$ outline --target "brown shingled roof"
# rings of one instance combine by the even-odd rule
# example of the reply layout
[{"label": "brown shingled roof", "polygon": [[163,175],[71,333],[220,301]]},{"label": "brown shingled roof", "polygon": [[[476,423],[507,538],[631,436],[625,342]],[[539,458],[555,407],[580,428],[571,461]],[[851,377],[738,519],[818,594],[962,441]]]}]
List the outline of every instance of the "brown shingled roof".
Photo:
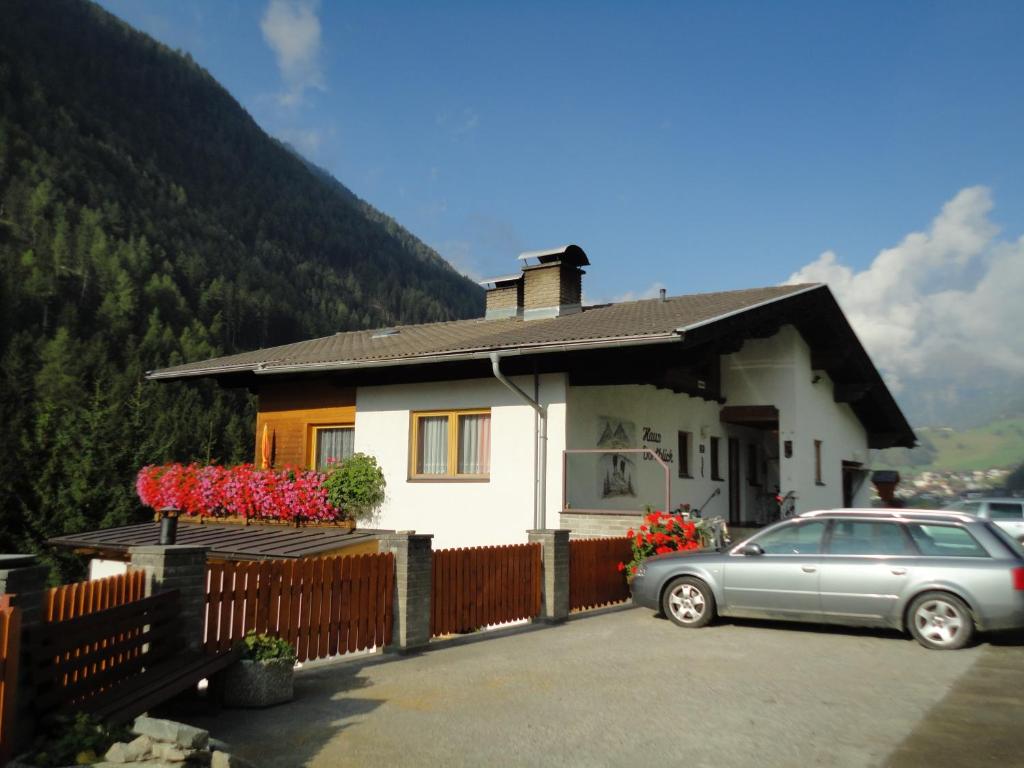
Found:
[{"label": "brown shingled roof", "polygon": [[664,338],[790,296],[825,286],[818,284],[801,284],[671,297],[666,300],[654,299],[585,307],[582,312],[551,318],[525,321],[520,318],[476,319],[417,325],[397,326],[394,333],[383,334],[378,330],[346,332],[316,339],[180,365],[149,372],[149,378],[170,379],[251,371],[271,372],[332,365],[358,364],[364,367],[441,356],[524,348],[541,348],[566,345]]}]

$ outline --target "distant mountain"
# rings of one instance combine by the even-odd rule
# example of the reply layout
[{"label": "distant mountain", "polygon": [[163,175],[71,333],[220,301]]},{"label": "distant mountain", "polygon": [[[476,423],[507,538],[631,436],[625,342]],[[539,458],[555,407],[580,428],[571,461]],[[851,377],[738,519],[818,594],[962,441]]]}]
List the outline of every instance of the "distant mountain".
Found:
[{"label": "distant mountain", "polygon": [[959,382],[928,379],[910,380],[897,395],[898,402],[911,423],[919,426],[950,427],[962,430],[983,426],[994,420],[1024,415],[1024,378],[1004,375],[994,382],[989,376],[979,376],[977,380],[969,385]]},{"label": "distant mountain", "polygon": [[1024,414],[1000,417],[980,426],[959,430],[952,427],[924,427],[915,429],[920,444],[914,449],[893,448],[878,452],[874,462],[875,467],[892,467],[906,472],[937,471],[961,471],[999,468],[1012,469],[1024,463]]},{"label": "distant mountain", "polygon": [[136,519],[141,514],[131,485],[135,471],[145,463],[176,459],[235,461],[252,457],[252,398],[213,386],[169,387],[142,382],[145,369],[349,329],[481,315],[483,292],[408,231],[264,133],[236,100],[193,60],[143,35],[93,4],[79,0],[0,0],[0,479],[0,550],[36,546],[50,535]]}]

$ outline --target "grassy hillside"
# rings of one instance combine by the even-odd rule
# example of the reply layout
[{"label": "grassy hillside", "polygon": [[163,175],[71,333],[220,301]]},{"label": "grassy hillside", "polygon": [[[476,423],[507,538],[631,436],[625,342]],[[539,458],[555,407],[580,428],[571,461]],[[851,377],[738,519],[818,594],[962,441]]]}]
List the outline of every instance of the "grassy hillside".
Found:
[{"label": "grassy hillside", "polygon": [[995,468],[1012,468],[1024,462],[1024,417],[1019,415],[997,419],[984,426],[965,430],[956,430],[946,427],[924,427],[916,430],[921,446],[913,451],[894,449],[880,452],[876,465],[880,467],[887,466],[906,472],[935,471],[960,471]]}]

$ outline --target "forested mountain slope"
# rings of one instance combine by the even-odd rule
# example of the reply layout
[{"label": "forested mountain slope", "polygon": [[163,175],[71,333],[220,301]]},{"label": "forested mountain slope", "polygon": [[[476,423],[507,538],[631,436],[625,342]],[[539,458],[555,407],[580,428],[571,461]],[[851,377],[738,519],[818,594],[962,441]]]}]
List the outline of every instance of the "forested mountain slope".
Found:
[{"label": "forested mountain slope", "polygon": [[146,369],[343,330],[400,322],[422,322],[483,314],[483,292],[415,237],[265,134],[233,98],[190,58],[172,51],[84,0],[0,0],[0,551],[36,546],[48,536],[92,526],[117,524],[140,516],[132,486],[135,471],[145,463],[170,459],[236,461],[252,457],[252,405],[247,395],[205,386],[167,386],[143,382]]}]

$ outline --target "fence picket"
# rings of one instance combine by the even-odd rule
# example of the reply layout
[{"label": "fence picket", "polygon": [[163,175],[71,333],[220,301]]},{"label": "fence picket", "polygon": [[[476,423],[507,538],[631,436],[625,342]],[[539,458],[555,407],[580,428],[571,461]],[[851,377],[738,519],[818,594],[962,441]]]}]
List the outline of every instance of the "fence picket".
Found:
[{"label": "fence picket", "polygon": [[20,610],[15,606],[5,605],[0,609],[0,765],[5,764],[13,752],[15,733],[14,729],[16,710],[14,697],[19,673],[20,633]]},{"label": "fence picket", "polygon": [[353,563],[354,557],[343,557],[341,564],[341,577],[340,606],[338,618],[338,653],[346,653],[348,648],[350,628],[349,624],[351,613],[352,576]]},{"label": "fence picket", "polygon": [[347,651],[354,652],[358,647],[358,633],[359,609],[362,587],[362,574],[364,562],[360,556],[353,557],[348,630]]},{"label": "fence picket", "polygon": [[206,613],[204,643],[204,647],[207,652],[213,651],[217,648],[218,636],[218,621],[221,592],[220,587],[224,569],[222,564],[213,564],[207,568],[207,582],[205,598],[206,606]]},{"label": "fence picket", "polygon": [[230,646],[231,632],[233,624],[234,588],[234,582],[236,575],[237,563],[226,563],[222,573],[222,581],[219,596],[220,604],[219,615],[217,652],[226,652]]}]

